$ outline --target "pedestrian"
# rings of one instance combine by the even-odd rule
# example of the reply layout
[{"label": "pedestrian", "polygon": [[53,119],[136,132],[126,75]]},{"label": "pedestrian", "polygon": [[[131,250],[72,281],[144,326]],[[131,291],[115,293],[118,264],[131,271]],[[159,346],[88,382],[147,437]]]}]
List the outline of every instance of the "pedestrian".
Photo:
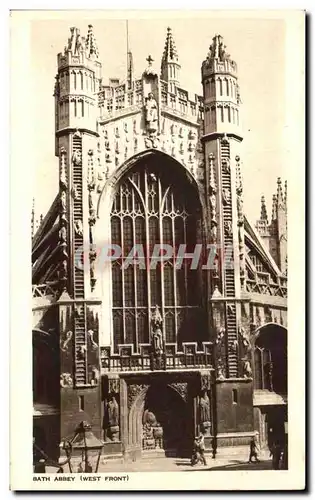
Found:
[{"label": "pedestrian", "polygon": [[199,436],[194,439],[194,441],[192,454],[191,461],[191,466],[193,466],[197,464],[200,460],[199,445]]},{"label": "pedestrian", "polygon": [[280,466],[280,461],[282,453],[282,450],[279,441],[277,441],[272,445],[271,449],[270,456],[272,456],[272,466],[274,470],[279,470]]},{"label": "pedestrian", "polygon": [[191,465],[193,466],[200,462],[204,465],[208,465],[207,464],[205,456],[205,447],[204,436],[202,432],[194,441],[193,452],[191,460]]},{"label": "pedestrian", "polygon": [[255,458],[256,462],[259,462],[258,453],[258,447],[255,437],[254,435],[251,439],[250,444],[250,450],[249,459],[249,463],[251,463],[254,461],[251,459]]},{"label": "pedestrian", "polygon": [[199,437],[199,452],[200,458],[203,464],[204,465],[206,466],[207,464],[205,456],[205,448],[204,435],[202,432]]}]

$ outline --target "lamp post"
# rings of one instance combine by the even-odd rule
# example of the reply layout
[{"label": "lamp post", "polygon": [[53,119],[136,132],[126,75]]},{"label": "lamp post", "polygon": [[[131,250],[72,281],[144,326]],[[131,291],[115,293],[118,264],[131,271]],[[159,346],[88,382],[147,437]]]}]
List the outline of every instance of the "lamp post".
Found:
[{"label": "lamp post", "polygon": [[[82,453],[81,454],[82,459],[77,472],[92,473],[92,472],[96,473],[98,470],[101,453],[104,443],[95,436],[92,431],[91,425],[87,421],[82,421],[78,426],[75,431],[74,437],[71,441],[71,449],[64,443],[64,448],[66,453],[69,458],[70,452],[72,457],[75,450],[77,450]],[[93,464],[91,459],[93,454],[96,456],[96,462],[95,469],[93,472]],[[70,473],[72,471],[71,456],[69,462]]]}]

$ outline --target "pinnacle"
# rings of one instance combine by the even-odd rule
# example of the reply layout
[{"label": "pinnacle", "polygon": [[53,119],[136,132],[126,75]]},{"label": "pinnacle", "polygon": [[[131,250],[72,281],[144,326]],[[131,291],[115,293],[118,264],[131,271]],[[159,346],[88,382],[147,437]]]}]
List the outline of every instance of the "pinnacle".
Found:
[{"label": "pinnacle", "polygon": [[167,29],[167,33],[165,45],[163,54],[162,58],[162,62],[166,62],[173,61],[178,62],[178,55],[176,47],[171,28],[169,26]]},{"label": "pinnacle", "polygon": [[88,25],[88,32],[85,43],[85,47],[87,52],[87,56],[90,57],[93,55],[97,58],[98,58],[99,54],[95,36],[93,31],[93,27],[90,23],[90,25]]},{"label": "pinnacle", "polygon": [[265,198],[263,195],[261,198],[261,214],[260,219],[263,220],[268,220],[267,211],[266,207]]},{"label": "pinnacle", "polygon": [[230,58],[230,56],[226,51],[226,46],[224,45],[223,38],[221,35],[217,34],[213,37],[209,50],[209,59],[218,59],[222,61]]},{"label": "pinnacle", "polygon": [[277,200],[278,204],[283,202],[283,195],[282,186],[282,182],[280,177],[278,177],[277,182],[278,187],[277,188]]}]

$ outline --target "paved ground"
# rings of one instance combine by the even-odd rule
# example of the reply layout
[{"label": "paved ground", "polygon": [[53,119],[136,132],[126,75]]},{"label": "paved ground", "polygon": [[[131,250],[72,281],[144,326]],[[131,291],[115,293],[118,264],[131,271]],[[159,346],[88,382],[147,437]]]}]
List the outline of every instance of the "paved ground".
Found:
[{"label": "paved ground", "polygon": [[105,473],[108,472],[143,472],[147,471],[151,472],[160,471],[188,471],[201,470],[205,471],[218,470],[269,470],[272,468],[271,461],[267,454],[262,454],[260,462],[256,463],[248,463],[248,454],[241,456],[234,456],[230,458],[226,457],[212,459],[211,456],[207,456],[207,465],[205,466],[199,464],[193,467],[190,464],[190,459],[174,458],[157,458],[151,459],[147,457],[133,463],[122,463],[121,461],[103,460],[99,467],[99,472]]}]

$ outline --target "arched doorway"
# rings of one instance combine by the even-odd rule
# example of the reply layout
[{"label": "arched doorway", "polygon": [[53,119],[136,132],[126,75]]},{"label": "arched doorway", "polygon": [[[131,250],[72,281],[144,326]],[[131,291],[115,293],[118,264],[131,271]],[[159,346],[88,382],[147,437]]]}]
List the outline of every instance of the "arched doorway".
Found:
[{"label": "arched doorway", "polygon": [[283,447],[286,441],[285,426],[287,419],[287,329],[281,325],[274,323],[270,323],[263,326],[258,330],[253,338],[254,376],[254,403],[256,418],[256,427],[260,434],[262,445],[270,448],[275,442],[279,442]]},{"label": "arched doorway", "polygon": [[170,386],[161,384],[151,386],[146,395],[143,408],[142,421],[142,451],[159,451],[163,453],[167,456],[173,456],[178,457],[186,455],[191,445],[191,435],[192,427],[190,423],[187,404],[179,393]]},{"label": "arched doorway", "polygon": [[128,444],[125,450],[125,455],[127,459],[137,460],[140,456],[147,455],[152,457],[161,456],[187,456],[191,453],[193,436],[193,417],[192,406],[187,403],[176,389],[172,385],[168,385],[166,381],[155,381],[148,388],[144,388],[137,397],[129,411],[127,432],[128,434]]},{"label": "arched doorway", "polygon": [[255,368],[254,379],[254,388],[266,390],[280,394],[287,394],[287,330],[283,326],[273,323],[269,323],[258,330],[254,338],[254,364]]}]

